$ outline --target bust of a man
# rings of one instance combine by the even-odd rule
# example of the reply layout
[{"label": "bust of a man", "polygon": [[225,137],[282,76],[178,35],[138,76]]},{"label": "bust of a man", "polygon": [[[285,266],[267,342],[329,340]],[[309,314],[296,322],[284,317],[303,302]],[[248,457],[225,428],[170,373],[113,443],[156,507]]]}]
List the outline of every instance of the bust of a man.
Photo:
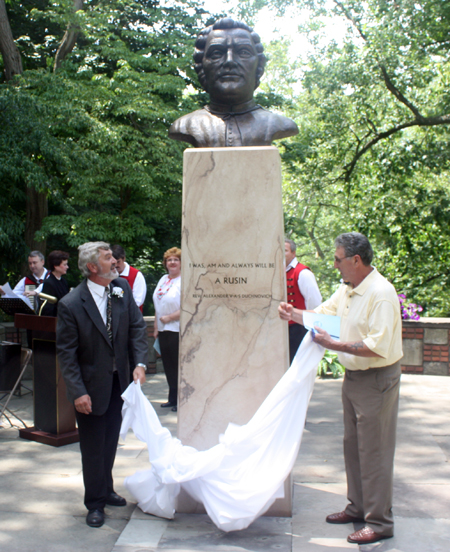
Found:
[{"label": "bust of a man", "polygon": [[187,142],[196,147],[218,147],[263,146],[271,145],[272,141],[298,134],[298,128],[294,121],[282,115],[268,111],[255,103],[253,95],[263,73],[266,60],[260,38],[252,29],[245,24],[225,17],[202,31],[197,38],[194,53],[195,68],[201,84],[210,95],[210,103],[203,108],[177,119],[169,128],[169,138]]}]

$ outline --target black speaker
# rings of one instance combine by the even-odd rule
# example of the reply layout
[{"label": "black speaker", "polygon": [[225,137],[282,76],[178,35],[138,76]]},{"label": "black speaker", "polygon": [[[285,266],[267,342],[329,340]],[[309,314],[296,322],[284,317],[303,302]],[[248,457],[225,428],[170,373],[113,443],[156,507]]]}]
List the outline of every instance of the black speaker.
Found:
[{"label": "black speaker", "polygon": [[8,391],[12,390],[20,374],[21,364],[20,366],[21,356],[21,344],[6,342],[0,342],[0,391]]}]

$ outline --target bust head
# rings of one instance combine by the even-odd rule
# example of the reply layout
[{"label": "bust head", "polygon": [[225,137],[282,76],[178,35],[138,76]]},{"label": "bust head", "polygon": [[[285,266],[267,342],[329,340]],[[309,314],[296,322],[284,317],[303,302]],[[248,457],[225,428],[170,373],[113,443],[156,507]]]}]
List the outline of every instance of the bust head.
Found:
[{"label": "bust head", "polygon": [[195,67],[200,83],[210,96],[210,104],[191,113],[182,116],[173,122],[169,130],[169,138],[187,142],[195,147],[203,148],[220,147],[270,146],[272,141],[298,134],[298,128],[295,122],[281,114],[268,111],[254,103],[253,96],[263,74],[266,60],[259,36],[247,25],[229,18],[224,18],[201,31],[197,38],[194,55]]},{"label": "bust head", "polygon": [[223,104],[239,104],[252,99],[254,91],[259,85],[260,79],[263,74],[266,60],[260,38],[250,27],[243,23],[229,18],[224,18],[202,31],[197,38],[194,55],[195,68],[202,86],[210,95],[212,102]]}]

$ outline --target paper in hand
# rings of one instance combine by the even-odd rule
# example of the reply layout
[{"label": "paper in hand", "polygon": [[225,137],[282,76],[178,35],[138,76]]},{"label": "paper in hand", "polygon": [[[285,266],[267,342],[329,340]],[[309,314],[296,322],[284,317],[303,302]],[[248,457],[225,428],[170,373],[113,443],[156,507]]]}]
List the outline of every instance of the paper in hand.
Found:
[{"label": "paper in hand", "polygon": [[324,330],[333,338],[339,340],[340,336],[340,328],[341,318],[337,316],[333,316],[311,312],[303,312],[303,324],[306,329],[315,331],[313,330],[316,326]]},{"label": "paper in hand", "polygon": [[153,345],[154,348],[159,355],[161,355],[161,352],[159,342],[159,338],[156,338],[156,339]]},{"label": "paper in hand", "polygon": [[4,294],[5,295],[0,296],[0,297],[5,298],[20,299],[25,302],[30,309],[33,310],[33,308],[28,298],[22,295],[16,295],[11,288],[9,283],[5,283],[2,287]]}]

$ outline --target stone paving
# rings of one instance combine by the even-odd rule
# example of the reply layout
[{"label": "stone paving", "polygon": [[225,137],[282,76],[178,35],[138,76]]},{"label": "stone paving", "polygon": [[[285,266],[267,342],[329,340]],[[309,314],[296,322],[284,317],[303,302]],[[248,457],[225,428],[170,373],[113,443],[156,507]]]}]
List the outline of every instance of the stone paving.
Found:
[{"label": "stone paving", "polygon": [[[347,542],[345,537],[354,530],[352,525],[330,525],[325,523],[325,515],[344,509],[346,488],[342,449],[342,412],[340,400],[341,380],[317,380],[309,410],[301,449],[293,471],[294,498],[292,518],[260,518],[246,530],[226,534],[217,529],[206,515],[178,515],[170,522],[141,513],[123,486],[124,477],[139,469],[149,469],[146,448],[131,434],[119,445],[114,472],[116,490],[128,499],[126,508],[106,508],[106,523],[101,529],[86,527],[80,457],[78,444],[57,448],[19,439],[17,428],[10,428],[3,418],[0,434],[0,552],[78,552],[82,551],[111,552],[171,551],[176,552],[327,552],[349,550],[388,552],[448,552],[450,545],[450,377],[405,375],[402,379],[397,451],[395,465],[395,489],[394,498],[395,538],[362,547]],[[176,414],[158,406],[166,400],[167,386],[163,374],[148,376],[144,389],[166,427],[176,433]],[[11,406],[28,424],[32,425],[32,396],[13,398]]]}]

